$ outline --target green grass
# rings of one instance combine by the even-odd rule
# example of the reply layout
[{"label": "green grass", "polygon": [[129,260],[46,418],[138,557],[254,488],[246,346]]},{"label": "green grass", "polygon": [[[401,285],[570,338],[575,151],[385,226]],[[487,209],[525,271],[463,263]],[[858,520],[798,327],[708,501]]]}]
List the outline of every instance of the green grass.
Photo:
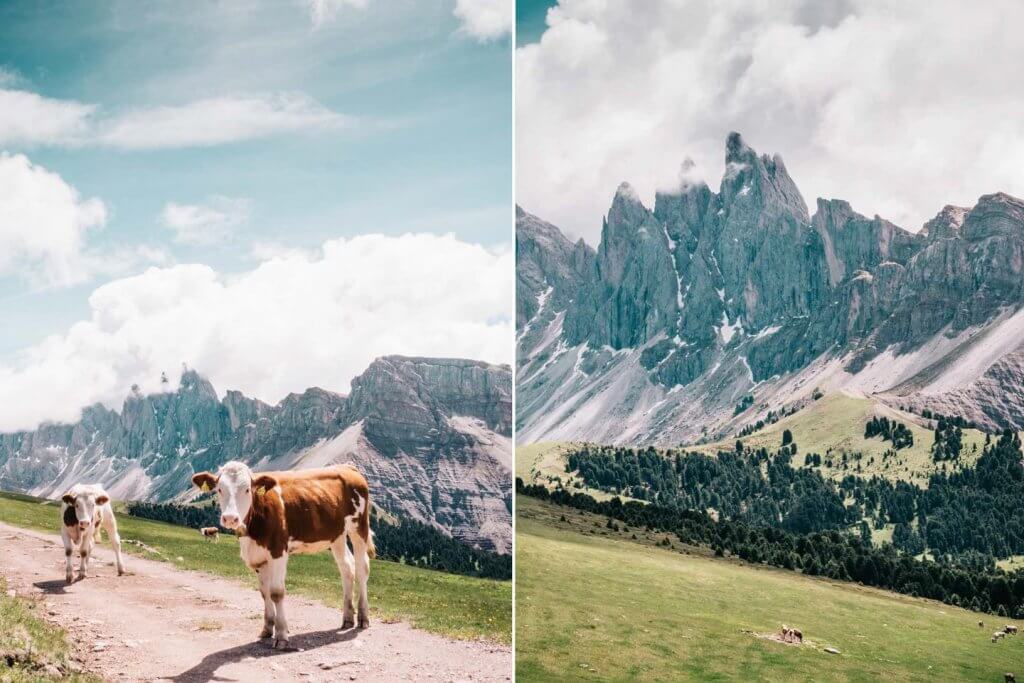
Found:
[{"label": "green grass", "polygon": [[[386,621],[403,620],[418,628],[455,638],[466,639],[482,638],[503,643],[511,642],[511,582],[472,578],[417,568],[393,562],[375,560],[372,564],[369,585],[369,598],[375,617]],[[128,516],[122,513],[118,517],[119,530],[123,540],[139,541],[162,554],[157,555],[131,543],[123,543],[124,550],[152,559],[165,560],[185,570],[198,570],[241,580],[256,587],[253,574],[240,559],[237,538],[224,533],[216,544],[203,539],[196,530]],[[286,589],[340,608],[342,600],[341,581],[331,553],[290,557]],[[0,493],[0,521],[13,525],[53,533],[59,528],[56,504],[17,494]]]},{"label": "green grass", "polygon": [[[742,439],[749,447],[774,449],[781,445],[782,432],[789,428],[798,446],[798,452],[793,461],[794,466],[801,466],[807,453],[818,453],[824,457],[829,448],[835,454],[859,452],[863,454],[860,474],[853,471],[854,461],[850,461],[850,470],[843,470],[839,467],[822,467],[822,473],[839,479],[852,473],[867,477],[875,474],[893,480],[915,481],[925,485],[928,477],[935,469],[930,450],[935,436],[922,417],[888,407],[873,400],[838,393],[828,395],[800,411]],[[869,419],[875,415],[888,417],[904,423],[914,434],[914,446],[898,451],[896,460],[890,458],[888,469],[882,461],[882,454],[892,448],[892,443],[877,437],[864,439],[864,428]],[[964,429],[962,463],[973,464],[981,454],[985,438],[982,432],[972,429]],[[734,438],[727,443],[699,447],[703,449],[735,444]],[[836,464],[840,463],[841,457],[835,457]],[[873,456],[874,464],[867,464]]]},{"label": "green grass", "polygon": [[[991,644],[989,636],[1007,620],[902,595],[709,556],[700,550],[674,551],[652,547],[664,535],[605,530],[603,518],[519,496],[517,500],[517,681],[577,680],[710,681],[743,680],[798,681],[1001,681],[1004,672],[1024,673],[1024,635]],[[782,623],[801,628],[808,643],[800,648],[755,636],[777,631]],[[823,652],[829,646],[839,649],[838,656]]]},{"label": "green grass", "polygon": [[[927,421],[919,416],[892,408],[867,398],[860,398],[841,393],[834,393],[821,398],[796,413],[741,439],[747,447],[776,450],[781,444],[783,430],[790,429],[799,450],[792,462],[794,467],[803,466],[806,453],[817,453],[824,458],[831,448],[837,467],[820,467],[824,475],[839,479],[848,474],[869,477],[876,474],[891,480],[911,481],[923,486],[936,467],[931,457],[930,448],[934,440],[934,432],[925,425]],[[892,447],[892,443],[879,437],[864,439],[864,427],[873,415],[884,416],[906,424],[914,435],[914,446],[898,451],[896,459],[890,458],[887,469],[881,455]],[[972,429],[964,429],[961,463],[972,465],[982,453],[985,437],[982,432]],[[712,454],[721,449],[734,449],[737,438],[731,438],[716,443],[699,445],[687,449]],[[851,459],[847,471],[838,466],[844,451],[851,455],[857,452],[862,453],[861,472],[855,471],[855,462]],[[873,456],[874,464],[867,464]]]},{"label": "green grass", "polygon": [[69,649],[65,631],[54,627],[35,615],[36,602],[16,597],[7,597],[7,583],[0,577],[0,681],[15,683],[55,680],[89,683],[101,680],[88,674],[73,672],[69,656]]}]

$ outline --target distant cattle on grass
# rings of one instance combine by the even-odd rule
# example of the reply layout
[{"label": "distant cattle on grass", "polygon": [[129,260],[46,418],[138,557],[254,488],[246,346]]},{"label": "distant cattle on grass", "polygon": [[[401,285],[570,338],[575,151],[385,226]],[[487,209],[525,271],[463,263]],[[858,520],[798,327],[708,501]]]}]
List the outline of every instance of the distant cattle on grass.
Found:
[{"label": "distant cattle on grass", "polygon": [[108,495],[100,485],[87,485],[79,484],[71,488],[62,498],[60,513],[61,517],[61,535],[65,549],[66,567],[66,581],[70,584],[73,580],[73,564],[72,555],[77,545],[80,558],[79,579],[83,579],[87,576],[88,566],[94,544],[100,540],[100,528],[106,530],[110,542],[114,551],[116,568],[119,576],[125,573],[121,550],[121,544],[116,522]]},{"label": "distant cattle on grass", "polygon": [[208,540],[214,541],[218,540],[219,536],[219,530],[215,527],[204,527],[200,529],[201,534]]},{"label": "distant cattle on grass", "polygon": [[241,558],[257,573],[265,605],[264,624],[259,638],[273,638],[273,648],[288,648],[288,626],[283,605],[288,556],[293,553],[300,554],[331,550],[341,573],[344,600],[342,628],[355,626],[353,596],[358,604],[358,626],[363,629],[370,624],[367,585],[371,559],[376,555],[370,525],[370,499],[367,481],[353,465],[346,465],[317,469],[280,472],[254,473],[244,463],[233,461],[224,464],[217,473],[203,472],[193,475],[192,482],[203,491],[216,490],[221,511],[220,525],[234,531],[239,536]]},{"label": "distant cattle on grass", "polygon": [[1016,635],[1018,632],[1018,628],[1013,625],[1006,625],[1003,630],[1008,634]]}]

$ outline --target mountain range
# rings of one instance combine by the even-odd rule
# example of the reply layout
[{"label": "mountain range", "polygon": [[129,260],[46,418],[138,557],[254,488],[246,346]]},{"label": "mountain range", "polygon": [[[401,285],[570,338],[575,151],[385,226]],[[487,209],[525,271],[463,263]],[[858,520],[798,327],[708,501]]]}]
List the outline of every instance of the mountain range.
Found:
[{"label": "mountain range", "polygon": [[962,416],[986,428],[1024,428],[1024,201],[1002,193],[983,195],[973,207],[947,206],[915,233],[882,218],[859,215],[847,201],[818,199],[812,216],[780,156],[759,155],[735,132],[726,141],[725,170],[717,192],[701,181],[658,193],[651,209],[626,182],[619,187],[603,222],[599,247],[570,242],[557,227],[517,207],[517,443],[579,439],[608,443],[673,445],[723,438],[773,411],[795,408],[826,392],[844,392],[912,410]]},{"label": "mountain range", "polygon": [[77,482],[102,483],[115,499],[186,502],[196,495],[189,480],[195,471],[214,470],[226,460],[243,460],[256,470],[306,468],[351,461],[367,476],[375,504],[394,514],[425,522],[470,545],[509,553],[512,539],[511,510],[512,409],[511,368],[469,360],[388,356],[377,359],[353,381],[348,396],[316,388],[291,394],[275,406],[230,390],[221,398],[208,380],[194,370],[184,370],[177,385],[167,382],[167,390],[145,396],[133,388],[119,412],[97,404],[84,409],[76,424],[45,424],[33,431],[0,434],[0,489],[19,490],[46,497],[57,497]]}]

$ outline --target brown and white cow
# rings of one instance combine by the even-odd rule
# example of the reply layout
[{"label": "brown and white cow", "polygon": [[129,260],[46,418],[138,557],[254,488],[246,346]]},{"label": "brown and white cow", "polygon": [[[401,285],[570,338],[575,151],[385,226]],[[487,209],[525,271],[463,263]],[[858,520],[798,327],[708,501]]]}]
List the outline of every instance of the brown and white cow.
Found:
[{"label": "brown and white cow", "polygon": [[358,624],[361,629],[370,625],[367,586],[371,559],[376,555],[369,522],[370,502],[367,481],[353,465],[343,465],[320,469],[254,473],[244,463],[234,461],[223,464],[217,474],[203,472],[193,475],[192,482],[202,490],[216,490],[221,510],[221,525],[239,535],[241,558],[257,573],[265,606],[264,625],[259,638],[273,637],[273,647],[288,647],[288,629],[283,605],[288,556],[331,549],[341,574],[344,600],[342,629],[354,626],[353,605],[353,581],[358,586]]},{"label": "brown and white cow", "polygon": [[100,541],[100,528],[105,529],[114,551],[118,576],[125,573],[122,557],[120,539],[115,518],[107,493],[100,485],[86,485],[80,484],[74,486],[62,497],[61,512],[61,534],[65,549],[66,563],[66,582],[71,583],[73,579],[73,546],[78,545],[80,558],[79,579],[83,579],[87,576],[88,565],[94,543]]},{"label": "brown and white cow", "polygon": [[217,527],[201,527],[200,532],[207,540],[216,541],[219,539],[219,531]]}]

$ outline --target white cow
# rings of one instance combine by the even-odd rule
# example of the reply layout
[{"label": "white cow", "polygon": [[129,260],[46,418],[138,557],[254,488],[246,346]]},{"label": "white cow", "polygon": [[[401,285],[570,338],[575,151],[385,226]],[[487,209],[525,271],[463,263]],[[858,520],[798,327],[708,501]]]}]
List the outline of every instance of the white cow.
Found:
[{"label": "white cow", "polygon": [[61,534],[65,549],[66,563],[66,581],[71,584],[73,577],[72,555],[74,546],[78,545],[80,557],[79,579],[85,579],[87,572],[89,559],[94,543],[100,540],[100,527],[106,531],[114,551],[118,576],[123,575],[125,570],[122,558],[120,539],[115,518],[107,493],[99,484],[91,485],[78,484],[73,487],[62,497],[61,514]]}]

